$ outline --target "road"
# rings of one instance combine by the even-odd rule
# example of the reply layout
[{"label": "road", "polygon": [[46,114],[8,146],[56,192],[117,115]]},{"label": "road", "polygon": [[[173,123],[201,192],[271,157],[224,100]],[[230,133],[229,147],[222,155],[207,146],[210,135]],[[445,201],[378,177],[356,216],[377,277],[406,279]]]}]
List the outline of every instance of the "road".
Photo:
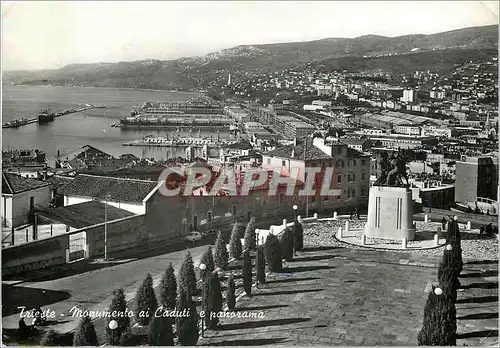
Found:
[{"label": "road", "polygon": [[[102,268],[74,275],[48,280],[22,283],[9,286],[4,281],[2,285],[3,302],[9,301],[9,307],[26,306],[28,310],[34,306],[33,300],[38,298],[40,304],[48,304],[41,307],[43,311],[49,310],[55,312],[55,319],[49,318],[50,327],[61,333],[66,333],[71,331],[78,325],[78,318],[70,316],[70,309],[75,306],[79,308],[93,310],[108,310],[111,301],[113,289],[124,288],[127,301],[134,299],[137,290],[148,272],[152,275],[155,288],[158,284],[170,261],[177,272],[184,258],[186,249],[152,257],[128,260],[120,260],[111,265],[106,265]],[[3,328],[13,329],[18,327],[19,314],[12,314],[3,317]],[[208,246],[204,245],[188,249],[193,257],[195,265]]]}]

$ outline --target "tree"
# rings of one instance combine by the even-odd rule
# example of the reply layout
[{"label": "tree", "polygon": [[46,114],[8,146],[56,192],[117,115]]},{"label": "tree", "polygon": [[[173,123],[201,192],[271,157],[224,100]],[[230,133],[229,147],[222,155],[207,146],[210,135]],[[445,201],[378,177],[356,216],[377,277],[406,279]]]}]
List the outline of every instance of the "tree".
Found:
[{"label": "tree", "polygon": [[74,334],[73,341],[73,346],[98,346],[97,335],[93,324],[89,316],[86,316],[81,319],[77,328]]},{"label": "tree", "polygon": [[205,279],[206,275],[206,274],[211,273],[215,270],[215,266],[212,249],[210,245],[200,259],[200,263],[205,264],[206,267],[205,270],[200,270],[200,275],[201,279]]},{"label": "tree", "polygon": [[280,244],[278,239],[274,234],[269,234],[266,239],[264,246],[265,256],[266,262],[268,266],[269,271],[277,273],[282,272],[282,253]]},{"label": "tree", "polygon": [[[123,289],[117,289],[113,291],[113,298],[109,308],[109,312],[112,316],[108,319],[106,327],[106,335],[108,344],[113,345],[118,345],[121,337],[126,330],[130,327],[130,318],[125,314],[127,309],[125,294]],[[118,327],[112,331],[109,327],[109,322],[114,320],[118,323]]]},{"label": "tree", "polygon": [[302,251],[303,249],[303,238],[304,240],[303,233],[303,227],[301,223],[296,220],[295,221],[293,227],[294,230],[293,235],[295,239],[294,248],[295,246],[295,251]]},{"label": "tree", "polygon": [[135,346],[134,337],[131,331],[130,327],[128,327],[123,333],[119,341],[119,345],[122,346]]},{"label": "tree", "polygon": [[461,238],[457,220],[453,219],[449,221],[447,234],[449,238],[449,242],[452,246],[453,260],[453,267],[457,273],[457,277],[459,276],[463,268],[462,252],[461,245]]},{"label": "tree", "polygon": [[[214,273],[209,273],[207,277],[204,282],[203,305],[205,316],[205,321],[208,329],[215,329],[219,323],[219,319],[216,314],[222,311],[222,299],[221,286],[218,274]],[[215,315],[209,315],[213,313]]]},{"label": "tree", "polygon": [[214,260],[215,264],[218,268],[223,269],[223,270],[227,268],[228,262],[229,257],[226,245],[221,231],[219,231],[217,237],[215,245],[215,253]]},{"label": "tree", "polygon": [[433,287],[429,294],[424,310],[423,326],[417,337],[419,346],[446,346],[449,341],[449,337],[447,337],[447,330],[445,316],[445,304],[443,295],[435,295],[435,288]]},{"label": "tree", "polygon": [[252,263],[250,253],[248,249],[243,252],[242,279],[243,277],[243,288],[247,295],[251,295],[252,281]]},{"label": "tree", "polygon": [[258,283],[263,284],[265,283],[265,263],[264,248],[263,246],[259,246],[257,247],[256,260],[256,276]]},{"label": "tree", "polygon": [[180,288],[184,289],[188,294],[192,295],[196,293],[196,277],[194,269],[194,264],[191,256],[189,252],[187,252],[180,270],[179,277],[180,285],[179,283]]},{"label": "tree", "polygon": [[185,309],[190,315],[187,317],[180,316],[176,317],[176,332],[178,339],[179,344],[185,346],[194,346],[198,341],[199,336],[198,329],[198,316],[195,305],[192,301],[191,296],[184,289],[180,289],[178,298],[177,303],[177,309],[181,314]]},{"label": "tree", "polygon": [[288,226],[281,235],[280,244],[282,252],[282,256],[285,260],[289,261],[293,259],[293,244],[294,240],[293,239],[292,231]]},{"label": "tree", "polygon": [[177,282],[172,264],[170,263],[162,278],[159,291],[160,303],[165,309],[174,309],[176,305],[177,293]]},{"label": "tree", "polygon": [[153,287],[153,280],[149,272],[140,287],[137,293],[136,298],[136,310],[135,315],[139,324],[144,326],[148,325],[158,307],[158,304]]},{"label": "tree", "polygon": [[169,317],[159,316],[154,316],[151,321],[149,325],[148,332],[148,344],[151,346],[173,346],[174,344],[173,340],[172,325],[171,319]]},{"label": "tree", "polygon": [[59,335],[53,329],[49,329],[43,336],[41,342],[41,346],[55,346],[59,345]]},{"label": "tree", "polygon": [[240,259],[242,254],[242,247],[241,240],[239,234],[238,225],[239,224],[235,223],[232,230],[231,234],[229,252],[230,250],[230,256],[235,259]]},{"label": "tree", "polygon": [[244,249],[253,250],[257,249],[256,248],[256,240],[255,227],[254,218],[252,217],[250,221],[248,223],[245,230],[244,241]]},{"label": "tree", "polygon": [[231,311],[235,309],[236,302],[235,291],[235,285],[234,278],[233,274],[230,274],[227,281],[226,298],[226,302],[229,310]]}]

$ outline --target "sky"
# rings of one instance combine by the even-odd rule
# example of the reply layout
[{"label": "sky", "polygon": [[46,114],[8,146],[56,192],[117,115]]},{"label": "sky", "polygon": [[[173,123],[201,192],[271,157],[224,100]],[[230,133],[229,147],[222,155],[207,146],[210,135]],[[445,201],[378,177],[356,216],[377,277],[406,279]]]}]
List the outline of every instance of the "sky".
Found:
[{"label": "sky", "polygon": [[265,1],[260,2],[240,1],[185,1],[153,2],[115,1],[111,2],[71,1],[2,1],[2,70],[13,70],[56,69],[69,64],[84,63],[130,61],[145,59],[174,59],[182,57],[197,56],[240,45],[314,40],[329,37],[345,37],[350,38],[371,34],[389,36],[397,36],[411,34],[429,34],[468,27],[498,24],[498,1],[323,1]]}]

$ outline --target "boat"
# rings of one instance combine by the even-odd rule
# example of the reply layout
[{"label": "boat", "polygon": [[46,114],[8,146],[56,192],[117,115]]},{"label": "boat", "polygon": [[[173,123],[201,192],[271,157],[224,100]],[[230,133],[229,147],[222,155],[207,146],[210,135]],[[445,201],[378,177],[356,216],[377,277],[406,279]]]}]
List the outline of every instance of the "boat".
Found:
[{"label": "boat", "polygon": [[16,119],[9,122],[5,122],[2,126],[2,128],[16,128],[20,126],[28,124],[28,119],[23,118],[21,119]]},{"label": "boat", "polygon": [[42,110],[38,115],[38,123],[41,124],[50,122],[54,121],[55,115],[55,114],[50,112],[50,109],[46,110]]}]

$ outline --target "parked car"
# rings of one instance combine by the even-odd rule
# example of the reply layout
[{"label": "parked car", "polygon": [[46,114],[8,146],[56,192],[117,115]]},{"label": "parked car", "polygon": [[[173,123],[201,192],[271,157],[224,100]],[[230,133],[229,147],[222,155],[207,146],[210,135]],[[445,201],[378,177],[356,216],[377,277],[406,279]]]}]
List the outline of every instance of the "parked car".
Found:
[{"label": "parked car", "polygon": [[198,241],[202,239],[202,235],[198,232],[192,232],[184,238],[187,240],[193,242]]}]

